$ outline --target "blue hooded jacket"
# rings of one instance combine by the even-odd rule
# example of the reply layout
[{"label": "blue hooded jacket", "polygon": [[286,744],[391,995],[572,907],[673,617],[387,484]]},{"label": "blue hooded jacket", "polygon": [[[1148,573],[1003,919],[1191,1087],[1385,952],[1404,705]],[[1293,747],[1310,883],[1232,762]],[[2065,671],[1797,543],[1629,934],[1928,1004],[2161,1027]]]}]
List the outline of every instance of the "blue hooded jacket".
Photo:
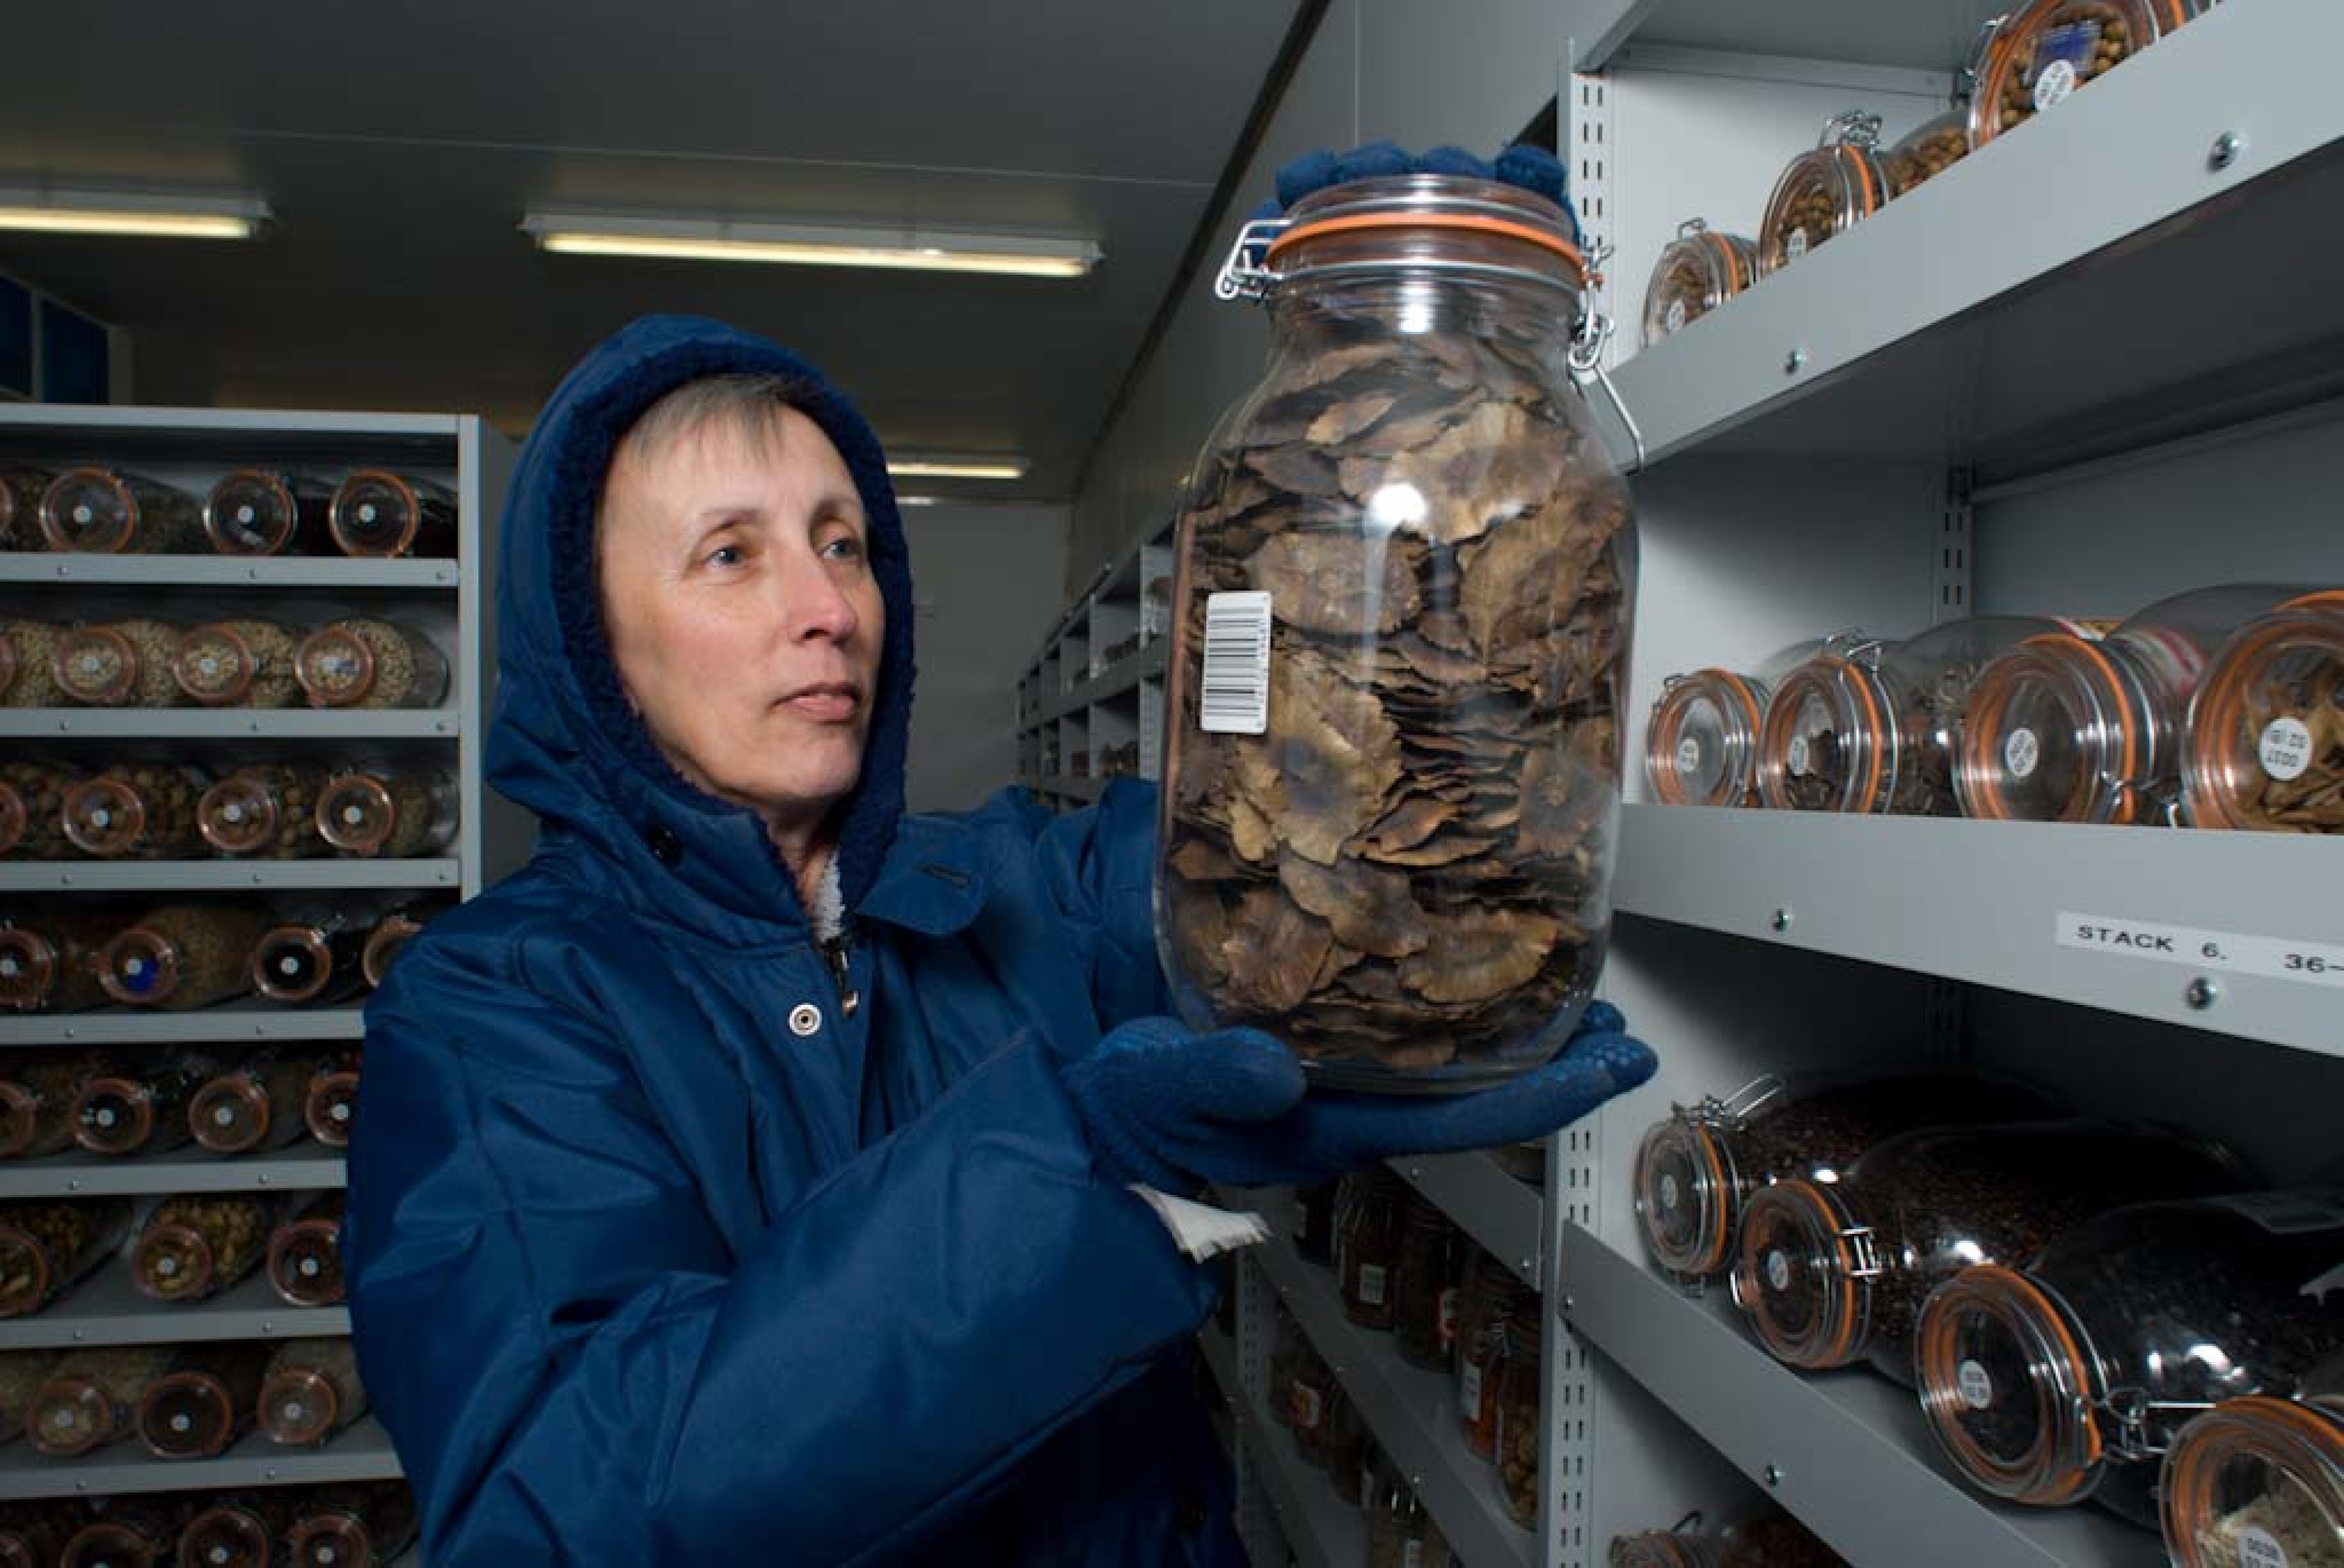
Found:
[{"label": "blue hooded jacket", "polygon": [[[409,948],[369,1007],[366,1069],[343,1242],[361,1373],[420,1501],[432,1568],[548,1563],[1237,1564],[1226,1474],[1188,1380],[1185,1346],[1214,1294],[1153,1212],[1097,1165],[1056,1069],[1119,1022],[1167,1006],[1149,924],[1153,794],[1119,784],[1096,809],[1055,822],[1004,795],[968,815],[907,816],[902,803],[914,620],[904,541],[875,438],[855,410],[784,350],[710,321],[671,316],[638,321],[597,349],[561,386],[524,450],[503,524],[499,703],[488,752],[490,782],[542,818],[541,846],[526,871],[439,919]],[[753,814],[694,790],[663,759],[622,697],[600,622],[591,531],[602,479],[619,436],[659,397],[691,379],[722,372],[780,372],[814,389],[805,409],[837,445],[862,489],[888,624],[864,765],[838,839],[850,941],[843,976],[814,944],[793,880]]]}]

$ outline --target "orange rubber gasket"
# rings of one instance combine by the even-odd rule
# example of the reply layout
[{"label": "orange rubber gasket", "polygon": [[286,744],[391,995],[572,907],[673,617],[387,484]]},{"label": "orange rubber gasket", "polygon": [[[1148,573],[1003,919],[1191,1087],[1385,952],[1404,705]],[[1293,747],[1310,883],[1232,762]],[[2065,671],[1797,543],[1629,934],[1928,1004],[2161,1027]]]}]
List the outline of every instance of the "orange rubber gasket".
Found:
[{"label": "orange rubber gasket", "polygon": [[[1680,805],[1698,804],[1689,797],[1677,777],[1672,755],[1664,755],[1658,724],[1648,727],[1646,761],[1656,791],[1666,804]],[[1742,704],[1746,727],[1753,739],[1763,738],[1763,707],[1748,683],[1733,672],[1713,667],[1694,673],[1696,676],[1709,678],[1727,687]],[[1692,699],[1682,696],[1685,687],[1682,683],[1666,693],[1656,707],[1655,719],[1666,716],[1671,722],[1671,734],[1682,710]],[[1755,794],[1754,786],[1744,792],[1745,798]]]},{"label": "orange rubber gasket", "polygon": [[1577,247],[1550,232],[1526,224],[1468,214],[1395,213],[1357,214],[1308,221],[1288,229],[1271,244],[1265,255],[1265,262],[1275,259],[1285,248],[1302,241],[1346,232],[1396,228],[1444,228],[1485,232],[1531,242],[1570,261],[1584,278],[1587,275],[1584,258]]},{"label": "orange rubber gasket", "polygon": [[[2039,1322],[2049,1326],[2081,1395],[2089,1398],[2091,1365],[2055,1302],[2022,1273],[2000,1265],[1978,1265],[1964,1270],[1958,1279],[1974,1285],[1992,1284],[2033,1307]],[[2106,1456],[2105,1442],[2097,1421],[2086,1413],[2082,1421],[2086,1457],[2060,1482],[1996,1493],[2035,1505],[2058,1506],[2078,1499]],[[1955,1348],[1951,1312],[1928,1313],[1925,1309],[1920,1323],[1916,1355],[1924,1386],[1955,1387],[1959,1368],[1950,1364]],[[1995,1492],[1993,1482],[2014,1469],[1986,1453],[1959,1423],[1932,1421],[1971,1479]]]},{"label": "orange rubber gasket", "polygon": [[1723,236],[1712,230],[1704,230],[1697,238],[1711,248],[1724,262],[1726,275],[1731,282],[1725,295],[1730,297],[1749,288],[1753,280],[1744,271],[1744,265],[1737,248]]},{"label": "orange rubber gasket", "polygon": [[[1874,743],[1870,746],[1864,781],[1856,793],[1863,814],[1872,814],[1887,803],[1880,798],[1883,791],[1883,746],[1878,743],[1885,733],[1881,708],[1874,701],[1865,673],[1851,660],[1834,656],[1826,662],[1850,673],[1847,683],[1854,687],[1863,704],[1864,720]],[[1901,737],[1894,737],[1891,744],[1901,744]]]},{"label": "orange rubber gasket", "polygon": [[[2296,1438],[2344,1470],[2344,1429],[2336,1418],[2292,1400],[2266,1395],[2249,1395],[2221,1402],[2217,1413],[2240,1423],[2260,1422],[2278,1429],[2284,1436]],[[2207,1510],[2212,1490],[2206,1472],[2205,1443],[2193,1441],[2177,1441],[2167,1461],[2167,1480],[2160,1508],[2168,1525],[2195,1523]],[[2198,1568],[2210,1568],[2197,1550],[2194,1531],[2176,1530],[2172,1537],[2178,1553],[2174,1561]],[[2238,1456],[2233,1445],[2219,1456],[2226,1461]],[[2268,1461],[2268,1452],[2258,1452],[2255,1456]]]},{"label": "orange rubber gasket", "polygon": [[1711,1273],[1726,1264],[1731,1249],[1733,1226],[1727,1216],[1727,1204],[1736,1199],[1718,1152],[1718,1138],[1710,1128],[1695,1127],[1696,1141],[1703,1161],[1709,1169],[1717,1202],[1713,1203],[1708,1233],[1702,1238],[1702,1256],[1690,1272]]},{"label": "orange rubber gasket", "polygon": [[[2202,680],[2197,701],[2207,705],[2201,721],[2194,703],[2188,731],[2191,760],[2199,774],[2210,782],[2226,777],[2218,766],[2223,741],[2245,718],[2247,682],[2238,678],[2246,668],[2258,667],[2273,645],[2282,643],[2302,634],[2300,625],[2266,621],[2258,629],[2250,629],[2228,647]],[[2225,799],[2227,784],[2222,792],[2210,789],[2191,795],[2192,821],[2198,827],[2234,829],[2250,825]],[[2298,605],[2319,602],[2330,597],[2329,591],[2293,602]]]},{"label": "orange rubber gasket", "polygon": [[2329,589],[2314,592],[2288,602],[2279,607],[2281,611],[2337,609],[2344,611],[2344,589]]},{"label": "orange rubber gasket", "polygon": [[[1844,1219],[1811,1181],[1796,1179],[1774,1184],[1765,1191],[1783,1203],[1804,1203],[1822,1221],[1838,1261],[1838,1275],[1826,1286],[1827,1294],[1841,1303],[1840,1321],[1837,1330],[1819,1351],[1813,1344],[1796,1345],[1774,1330],[1767,1313],[1753,1309],[1752,1316],[1761,1328],[1762,1337],[1783,1361],[1810,1370],[1829,1370],[1849,1365],[1858,1350],[1856,1258],[1843,1231]],[[1743,1263],[1752,1263],[1749,1249],[1755,1234],[1744,1225]],[[1818,1310],[1818,1325],[1830,1316],[1827,1309]],[[1753,1292],[1753,1305],[1763,1301],[1763,1293]]]},{"label": "orange rubber gasket", "polygon": [[[2120,711],[2122,778],[2129,784],[2137,777],[2139,764],[2138,739],[2145,726],[2147,715],[2135,712],[2125,685],[2111,662],[2092,640],[2069,633],[2042,633],[2023,641],[2021,648],[2066,648],[2082,655],[2098,670]],[[1974,764],[1979,760],[1971,739],[1993,733],[2008,703],[2007,696],[1986,706],[1975,726],[1965,721],[1964,747]],[[2118,813],[2110,817],[2111,824],[2129,824],[2137,820],[2140,808],[2139,794],[2127,786]],[[1983,814],[1995,820],[2006,820],[1998,787],[1988,786],[1985,800],[1992,808]]]}]

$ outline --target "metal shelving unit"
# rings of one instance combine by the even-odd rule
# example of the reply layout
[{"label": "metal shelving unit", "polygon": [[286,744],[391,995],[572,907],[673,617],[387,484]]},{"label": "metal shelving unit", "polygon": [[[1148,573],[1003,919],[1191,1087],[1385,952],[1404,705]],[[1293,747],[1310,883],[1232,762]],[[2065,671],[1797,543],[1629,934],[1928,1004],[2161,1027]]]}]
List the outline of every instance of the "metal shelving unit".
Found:
[{"label": "metal shelving unit", "polygon": [[1106,568],[1055,623],[1021,680],[1016,696],[1018,771],[1022,783],[1036,794],[1061,809],[1095,801],[1104,792],[1110,749],[1132,759],[1126,772],[1148,779],[1157,775],[1168,629],[1158,597],[1168,589],[1172,562],[1168,525]]},{"label": "metal shelving unit", "polygon": [[1249,1473],[1260,1480],[1279,1533],[1301,1568],[1357,1568],[1367,1562],[1365,1518],[1361,1511],[1338,1496],[1325,1474],[1304,1464],[1295,1452],[1290,1435],[1275,1421],[1259,1398],[1246,1391],[1239,1381],[1235,1341],[1210,1327],[1199,1338],[1208,1367],[1228,1397],[1238,1423]]}]

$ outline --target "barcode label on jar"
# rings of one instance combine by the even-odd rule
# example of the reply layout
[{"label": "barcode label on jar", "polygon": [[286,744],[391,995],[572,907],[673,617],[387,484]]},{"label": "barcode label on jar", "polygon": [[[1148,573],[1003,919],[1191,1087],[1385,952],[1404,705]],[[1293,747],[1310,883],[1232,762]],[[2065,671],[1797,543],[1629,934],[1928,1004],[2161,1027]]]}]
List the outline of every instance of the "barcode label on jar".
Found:
[{"label": "barcode label on jar", "polygon": [[2240,1194],[2209,1200],[2216,1206],[2241,1215],[2267,1231],[2280,1236],[2344,1229],[2344,1208],[2339,1208],[2328,1192],[2278,1192]]},{"label": "barcode label on jar", "polygon": [[1268,671],[1271,634],[1271,595],[1265,592],[1223,592],[1207,595],[1199,702],[1199,725],[1205,732],[1262,734],[1268,728]]},{"label": "barcode label on jar", "polygon": [[1359,1295],[1362,1305],[1373,1307],[1384,1305],[1386,1298],[1386,1270],[1381,1267],[1362,1264],[1359,1271],[1358,1281]]},{"label": "barcode label on jar", "polygon": [[2210,975],[2228,973],[2344,989],[2344,947],[2284,938],[2185,927],[2062,910],[2056,917],[2056,942],[2058,946],[2187,966]]},{"label": "barcode label on jar", "polygon": [[1440,1342],[1444,1351],[1454,1344],[1460,1291],[1455,1286],[1441,1290],[1438,1299],[1438,1330]]}]

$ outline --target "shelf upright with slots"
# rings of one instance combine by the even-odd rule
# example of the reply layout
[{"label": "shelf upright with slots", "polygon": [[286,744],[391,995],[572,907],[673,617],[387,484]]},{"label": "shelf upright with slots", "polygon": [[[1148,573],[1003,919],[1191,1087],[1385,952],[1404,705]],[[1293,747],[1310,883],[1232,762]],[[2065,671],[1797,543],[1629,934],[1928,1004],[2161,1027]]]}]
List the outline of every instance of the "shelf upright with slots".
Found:
[{"label": "shelf upright with slots", "polygon": [[[441,485],[457,498],[460,532],[453,559],[19,553],[0,555],[0,612],[57,621],[138,611],[175,622],[273,613],[303,625],[341,614],[380,614],[420,628],[450,660],[450,689],[439,705],[419,709],[0,709],[7,746],[92,767],[128,754],[177,756],[217,772],[250,761],[346,759],[435,767],[454,781],[459,824],[451,843],[433,857],[0,862],[0,904],[22,908],[61,898],[247,893],[277,905],[308,905],[345,893],[369,910],[429,892],[469,897],[516,863],[529,843],[519,814],[484,791],[480,772],[495,644],[490,625],[494,528],[515,452],[475,417],[34,406],[0,408],[0,461],[115,466],[199,494],[229,469],[260,464],[332,481],[355,467],[378,467]],[[206,1303],[167,1307],[138,1295],[116,1258],[39,1312],[0,1323],[0,1346],[12,1350],[347,1335],[347,1310],[288,1306],[259,1271]],[[43,1461],[18,1447],[0,1469],[0,1500],[396,1478],[400,1472],[387,1435],[369,1419],[312,1452],[281,1450],[252,1436],[216,1461],[148,1461],[134,1442],[76,1461]],[[187,1046],[224,1058],[254,1044],[357,1042],[364,1030],[357,1003],[306,1009],[250,996],[187,1013],[108,1008],[68,1014],[0,1016],[0,1049],[90,1046],[129,1053]],[[303,1194],[342,1187],[347,1170],[339,1151],[303,1139],[265,1154],[216,1158],[187,1145],[165,1155],[116,1160],[76,1152],[0,1166],[0,1199],[237,1192]]]}]

